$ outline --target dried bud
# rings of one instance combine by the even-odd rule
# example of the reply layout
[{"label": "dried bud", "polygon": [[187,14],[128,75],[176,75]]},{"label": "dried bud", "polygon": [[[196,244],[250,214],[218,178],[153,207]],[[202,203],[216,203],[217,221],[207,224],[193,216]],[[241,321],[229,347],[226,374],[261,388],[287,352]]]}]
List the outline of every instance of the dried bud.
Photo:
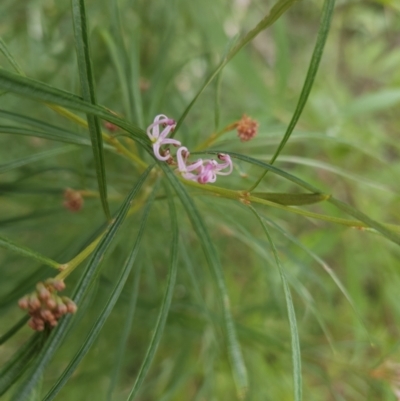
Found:
[{"label": "dried bud", "polygon": [[76,212],[82,209],[84,201],[82,196],[81,193],[70,188],[67,188],[64,192],[64,199],[63,205],[64,207],[72,212]]},{"label": "dried bud", "polygon": [[238,134],[238,136],[242,142],[248,141],[255,137],[256,136],[259,125],[256,120],[251,119],[251,118],[244,114],[241,119],[237,122],[236,126]]}]

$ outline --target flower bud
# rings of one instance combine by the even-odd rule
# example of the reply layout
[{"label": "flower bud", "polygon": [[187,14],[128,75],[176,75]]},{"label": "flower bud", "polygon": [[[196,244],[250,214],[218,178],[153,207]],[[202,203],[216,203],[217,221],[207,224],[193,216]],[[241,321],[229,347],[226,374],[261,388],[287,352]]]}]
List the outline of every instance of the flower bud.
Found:
[{"label": "flower bud", "polygon": [[236,125],[238,136],[242,142],[248,141],[255,137],[256,136],[259,125],[256,120],[254,120],[249,117],[245,114],[240,118],[242,119],[238,121]]}]

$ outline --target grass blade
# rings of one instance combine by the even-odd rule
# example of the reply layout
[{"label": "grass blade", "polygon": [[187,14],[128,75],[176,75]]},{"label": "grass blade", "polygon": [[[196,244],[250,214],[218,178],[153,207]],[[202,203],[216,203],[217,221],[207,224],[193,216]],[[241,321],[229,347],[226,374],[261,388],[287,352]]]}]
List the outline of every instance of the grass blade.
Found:
[{"label": "grass blade", "polygon": [[24,97],[56,105],[86,113],[92,114],[100,118],[113,123],[131,133],[133,138],[145,145],[148,141],[144,140],[147,136],[143,130],[110,112],[104,106],[95,105],[85,101],[78,96],[69,92],[61,90],[40,82],[0,68],[0,88],[4,89],[10,92],[21,95]]},{"label": "grass blade", "polygon": [[244,398],[247,392],[248,384],[247,372],[244,361],[240,345],[238,341],[235,326],[233,321],[228,293],[221,265],[217,253],[203,221],[194,203],[182,185],[169,167],[161,164],[160,165],[180,199],[186,211],[194,229],[200,241],[208,263],[211,269],[219,291],[220,300],[223,311],[225,332],[227,337],[228,350],[232,371],[239,398]]},{"label": "grass blade", "polygon": [[293,372],[294,378],[294,397],[295,401],[302,401],[302,384],[301,361],[301,357],[300,344],[295,311],[291,294],[290,288],[287,281],[286,274],[280,261],[277,250],[266,225],[261,217],[255,209],[250,206],[250,208],[262,226],[272,250],[277,267],[278,267],[282,282],[287,308],[288,317],[290,326],[292,347]]},{"label": "grass blade", "polygon": [[[72,8],[76,47],[82,95],[84,100],[95,105],[96,103],[95,86],[90,55],[90,47],[87,26],[85,4],[85,0],[72,0]],[[103,143],[100,123],[97,117],[91,114],[87,114],[87,118],[96,170],[100,197],[104,213],[109,221],[111,218],[107,197],[107,190],[105,166]]]},{"label": "grass blade", "polygon": [[167,286],[152,337],[143,362],[140,368],[138,375],[127,399],[129,401],[133,400],[136,396],[147,374],[153,360],[159,344],[161,340],[162,335],[170,307],[174,290],[177,272],[178,246],[178,229],[176,211],[172,196],[169,192],[168,197],[168,201],[171,220],[171,227],[172,235],[170,259],[170,263],[167,281]]},{"label": "grass blade", "polygon": [[50,401],[54,399],[71,376],[81,361],[90,349],[96,339],[119,298],[130,273],[137,256],[146,225],[149,212],[154,200],[156,189],[154,189],[152,195],[149,199],[144,209],[143,215],[137,237],[135,243],[129,256],[126,261],[124,266],[110,296],[103,309],[100,313],[97,319],[86,338],[77,352],[57,381],[48,393],[44,398],[43,401]]},{"label": "grass blade", "polygon": [[[294,113],[286,131],[269,164],[273,164],[276,159],[284,147],[293,131],[300,117],[305,106],[316,76],[330,28],[335,2],[335,0],[325,0],[321,16],[320,26],[316,42],[309,66],[305,81]],[[267,171],[265,171],[252,187],[249,191],[254,190],[266,175]]]},{"label": "grass blade", "polygon": [[12,241],[0,235],[0,247],[2,247],[12,251],[22,256],[27,257],[40,262],[56,269],[60,268],[60,264],[55,261],[32,250],[26,247],[16,244]]},{"label": "grass blade", "polygon": [[330,195],[318,193],[306,194],[298,193],[300,194],[282,193],[258,192],[252,192],[252,195],[256,197],[270,201],[275,202],[282,205],[306,205],[313,204],[324,201],[329,199]]},{"label": "grass blade", "polygon": [[226,65],[239,51],[262,31],[270,26],[298,0],[279,0],[272,8],[269,14],[264,17],[259,23],[242,38],[238,40],[236,45],[229,51],[216,68],[209,76],[200,88],[193,99],[184,111],[181,117],[179,118],[177,126],[174,132],[178,130],[188,113],[199,97],[207,87]]},{"label": "grass blade", "polygon": [[[81,300],[91,284],[105,253],[109,247],[122,224],[133,200],[142,186],[152,168],[152,165],[142,174],[134,187],[125,200],[112,223],[110,225],[107,232],[102,238],[92,256],[76,287],[72,298],[78,306]],[[43,349],[38,356],[31,369],[30,373],[25,380],[19,387],[17,392],[11,400],[18,401],[26,399],[34,388],[42,375],[45,368],[58,348],[65,336],[66,330],[70,325],[72,317],[70,315],[63,318],[57,326],[52,332]]]},{"label": "grass blade", "polygon": [[18,73],[22,75],[24,75],[24,73],[22,69],[16,61],[12,55],[9,51],[5,43],[4,42],[0,36],[0,51],[7,59],[12,66],[16,71]]}]

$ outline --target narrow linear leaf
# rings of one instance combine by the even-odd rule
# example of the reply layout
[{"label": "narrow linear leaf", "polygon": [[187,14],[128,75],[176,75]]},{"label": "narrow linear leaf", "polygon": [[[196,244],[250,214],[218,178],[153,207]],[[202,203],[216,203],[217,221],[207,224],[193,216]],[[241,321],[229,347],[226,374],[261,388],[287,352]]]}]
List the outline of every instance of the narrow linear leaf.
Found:
[{"label": "narrow linear leaf", "polygon": [[[140,177],[136,184],[125,200],[109,227],[107,233],[103,236],[81,276],[80,280],[76,287],[72,298],[78,306],[84,295],[87,291],[91,284],[105,253],[111,244],[122,224],[134,198],[135,198],[152,168],[150,165]],[[30,394],[40,379],[44,370],[63,340],[67,329],[71,323],[72,317],[69,315],[64,317],[52,332],[43,349],[38,356],[30,370],[29,374],[23,383],[19,386],[18,390],[11,401],[18,401],[26,399]]]},{"label": "narrow linear leaf", "polygon": [[61,90],[35,80],[5,70],[0,68],[0,88],[19,95],[46,103],[53,104],[81,112],[92,114],[100,118],[113,123],[132,134],[133,138],[140,143],[144,145],[148,143],[147,137],[145,131],[110,112],[104,106],[95,105],[85,101],[80,97],[69,92]]},{"label": "narrow linear leaf", "polygon": [[[266,170],[270,171],[308,190],[313,193],[317,193],[321,194],[324,193],[316,187],[297,177],[281,169],[271,165],[262,161],[240,153],[225,151],[215,150],[202,152],[201,153],[216,155],[220,153],[227,153],[232,157],[257,166],[261,167]],[[193,152],[192,154],[197,154],[197,152]]]},{"label": "narrow linear leaf", "polygon": [[21,319],[14,324],[9,330],[0,337],[0,346],[5,343],[5,342],[16,334],[26,323],[29,319],[29,315],[24,315]]},{"label": "narrow linear leaf", "polygon": [[270,219],[263,216],[264,221],[265,221],[270,225],[277,230],[287,238],[293,243],[299,247],[315,260],[331,278],[332,280],[345,297],[353,309],[356,315],[365,328],[365,324],[363,320],[360,312],[357,308],[354,302],[349,293],[346,289],[344,285],[336,274],[334,270],[323,260],[306,246],[299,241],[296,237],[292,235]]},{"label": "narrow linear leaf", "polygon": [[26,136],[30,136],[42,138],[61,142],[80,145],[91,146],[91,143],[85,138],[81,137],[77,135],[68,135],[62,132],[52,131],[54,132],[48,132],[38,131],[30,129],[20,127],[10,126],[4,126],[0,125],[0,133],[5,134],[21,135]]},{"label": "narrow linear leaf", "polygon": [[6,45],[0,36],[0,50],[7,59],[12,66],[19,74],[24,75],[24,73],[22,69],[9,51]]},{"label": "narrow linear leaf", "polygon": [[248,384],[247,372],[244,361],[240,345],[238,341],[235,327],[232,316],[229,297],[221,265],[217,253],[204,223],[193,201],[188,194],[171,169],[167,166],[160,164],[160,165],[181,201],[185,209],[202,246],[207,262],[210,267],[217,285],[224,318],[224,326],[227,339],[228,349],[228,353],[231,365],[234,380],[236,385],[239,398],[244,398],[247,392]]},{"label": "narrow linear leaf", "polygon": [[327,200],[330,196],[330,195],[318,193],[308,194],[300,194],[280,193],[258,192],[252,192],[252,195],[259,198],[278,203],[282,205],[306,205],[318,203]]},{"label": "narrow linear leaf", "polygon": [[[388,227],[374,220],[355,208],[330,196],[326,201],[336,206],[336,207],[357,219],[361,222],[365,223],[367,227],[371,227],[388,239],[395,243],[400,245],[400,236],[393,231],[397,227]],[[208,151],[203,153],[212,154],[227,153],[233,157],[261,167],[273,172],[285,178],[314,193],[323,193],[319,189],[304,181],[275,167],[256,159],[254,159],[248,156],[232,152],[216,151]],[[356,222],[347,221],[333,217],[328,219],[334,223],[336,219],[340,224],[353,225],[357,225]],[[301,211],[311,215],[311,212]],[[318,218],[317,213],[314,218]],[[323,217],[325,216],[319,215]]]},{"label": "narrow linear leaf", "polygon": [[334,205],[339,209],[361,221],[365,223],[369,227],[371,227],[396,244],[400,245],[400,236],[391,230],[380,223],[372,219],[357,209],[335,198],[331,197],[328,202]]},{"label": "narrow linear leaf", "polygon": [[12,251],[22,256],[27,257],[40,262],[51,267],[58,269],[60,264],[55,261],[40,254],[26,247],[19,245],[8,239],[0,235],[0,247],[2,247]]},{"label": "narrow linear leaf", "polygon": [[37,161],[42,160],[58,155],[72,151],[78,149],[74,146],[63,146],[58,148],[47,151],[42,152],[29,156],[15,160],[11,162],[0,165],[0,174],[11,170],[17,168],[24,166]]},{"label": "narrow linear leaf", "polygon": [[[294,114],[283,137],[269,164],[273,164],[286,144],[292,133],[299,119],[306,104],[309,95],[313,86],[322,56],[324,48],[329,32],[335,4],[335,0],[325,0],[321,16],[321,20],[316,42],[307,73]],[[250,191],[256,188],[265,176],[267,172],[266,170],[251,188]]]},{"label": "narrow linear leaf", "polygon": [[260,22],[241,39],[237,41],[237,44],[229,51],[216,68],[209,76],[196,94],[193,99],[184,111],[181,117],[179,118],[177,126],[174,133],[178,130],[188,113],[199,97],[207,87],[226,65],[243,47],[258,35],[262,31],[269,27],[285,13],[297,0],[279,0],[272,8],[269,14],[264,17]]},{"label": "narrow linear leaf", "polygon": [[136,240],[131,252],[124,265],[111,294],[103,309],[100,313],[97,319],[86,338],[79,349],[57,381],[48,393],[44,398],[43,401],[49,401],[54,399],[71,376],[81,361],[90,349],[95,341],[119,298],[133,266],[137,256],[146,225],[150,209],[153,203],[156,190],[156,187],[146,204]]},{"label": "narrow linear leaf", "polygon": [[319,66],[322,56],[324,48],[329,32],[335,4],[335,0],[325,0],[321,16],[321,20],[316,42],[302,90],[300,94],[299,100],[292,118],[282,140],[277,149],[269,164],[273,164],[285,145],[293,131],[300,117],[312,88]]},{"label": "narrow linear leaf", "polygon": [[[85,4],[85,0],[72,0],[72,8],[76,47],[82,95],[84,100],[96,106],[95,86],[90,55],[90,47],[87,26]],[[107,190],[105,166],[103,142],[100,123],[97,117],[88,113],[87,118],[88,126],[92,144],[93,153],[96,169],[100,197],[104,213],[109,221],[111,218],[107,197]]]},{"label": "narrow linear leaf", "polygon": [[281,277],[287,308],[288,317],[290,326],[292,347],[293,372],[294,380],[294,397],[295,401],[302,401],[302,384],[301,361],[300,343],[295,312],[291,293],[286,276],[286,274],[280,261],[277,250],[265,222],[254,208],[250,206],[250,208],[260,223],[268,239],[270,245]]},{"label": "narrow linear leaf", "polygon": [[129,401],[134,400],[149,370],[160,342],[164,329],[171,303],[176,280],[177,270],[178,246],[179,236],[177,219],[175,207],[172,196],[167,186],[168,202],[171,221],[171,228],[172,234],[170,258],[167,285],[160,310],[150,343],[136,379],[127,399]]}]

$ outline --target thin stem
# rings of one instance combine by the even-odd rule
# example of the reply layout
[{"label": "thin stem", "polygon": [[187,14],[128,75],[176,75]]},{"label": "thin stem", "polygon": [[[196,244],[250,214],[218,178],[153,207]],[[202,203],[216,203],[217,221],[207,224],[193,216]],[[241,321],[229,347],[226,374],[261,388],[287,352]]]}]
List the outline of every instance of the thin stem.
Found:
[{"label": "thin stem", "polygon": [[[138,165],[140,168],[145,169],[148,165],[141,158],[134,153],[130,151],[124,146],[114,137],[108,134],[102,130],[102,136],[105,142],[106,142],[115,148],[117,152],[124,155]],[[66,109],[62,107],[50,104],[45,104],[57,113],[82,126],[88,128],[87,121]]]},{"label": "thin stem", "polygon": [[205,141],[196,147],[195,151],[198,151],[206,149],[210,146],[225,133],[231,131],[236,128],[237,124],[237,122],[230,124],[221,130],[216,133],[211,134]]},{"label": "thin stem", "polygon": [[[61,271],[56,277],[56,279],[64,280],[67,276],[71,274],[83,261],[89,257],[96,248],[102,237],[107,233],[108,227],[93,241],[83,250],[76,256],[71,260],[68,263],[58,266]],[[143,206],[150,195],[152,190],[152,186],[150,185],[144,189],[142,197],[130,208],[127,214],[127,218],[140,210]]]}]

